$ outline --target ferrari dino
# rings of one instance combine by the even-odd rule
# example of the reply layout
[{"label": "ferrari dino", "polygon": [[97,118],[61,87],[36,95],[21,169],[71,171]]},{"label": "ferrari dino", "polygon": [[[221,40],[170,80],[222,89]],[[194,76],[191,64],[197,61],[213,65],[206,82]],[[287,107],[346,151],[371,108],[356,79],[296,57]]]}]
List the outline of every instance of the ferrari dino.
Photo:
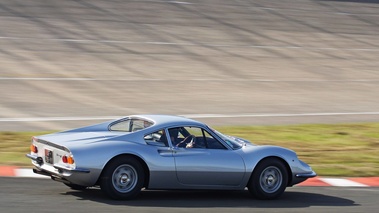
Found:
[{"label": "ferrari dino", "polygon": [[32,160],[34,173],[50,176],[52,180],[61,182],[73,189],[82,190],[94,186],[99,186],[106,195],[113,199],[131,199],[137,196],[142,189],[182,189],[243,190],[247,187],[250,193],[257,199],[273,199],[279,197],[288,186],[292,186],[317,175],[309,165],[299,160],[295,152],[288,149],[276,146],[263,146],[255,145],[244,139],[225,135],[200,122],[179,116],[161,115],[133,115],[116,120],[62,132],[33,137],[31,145],[31,152],[26,156]]}]

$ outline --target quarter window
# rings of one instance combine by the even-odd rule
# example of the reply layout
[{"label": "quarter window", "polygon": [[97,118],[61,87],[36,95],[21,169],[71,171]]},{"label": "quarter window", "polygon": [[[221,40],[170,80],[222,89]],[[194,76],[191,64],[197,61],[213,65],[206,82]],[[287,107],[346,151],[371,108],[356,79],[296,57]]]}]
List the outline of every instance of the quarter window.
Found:
[{"label": "quarter window", "polygon": [[150,134],[144,136],[144,139],[146,143],[150,145],[157,146],[167,147],[168,145],[168,143],[166,135],[164,130],[160,130],[155,132],[154,132]]},{"label": "quarter window", "polygon": [[122,120],[112,124],[111,125],[109,129],[112,131],[113,131],[134,132],[148,127],[152,125],[153,124],[152,122],[140,119],[126,119]]}]

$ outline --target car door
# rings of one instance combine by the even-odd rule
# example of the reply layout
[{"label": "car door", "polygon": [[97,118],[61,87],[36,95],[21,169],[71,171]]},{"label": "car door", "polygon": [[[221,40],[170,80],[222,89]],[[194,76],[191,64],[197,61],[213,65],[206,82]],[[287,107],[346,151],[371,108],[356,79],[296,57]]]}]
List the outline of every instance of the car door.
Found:
[{"label": "car door", "polygon": [[164,128],[159,130],[151,133],[144,136],[144,140],[148,146],[148,153],[145,154],[145,158],[149,163],[150,174],[149,175],[149,188],[155,189],[164,188],[178,188],[176,173],[172,147],[169,147]]},{"label": "car door", "polygon": [[[195,146],[190,147],[189,145],[181,147],[173,146],[173,154],[175,161],[176,172],[178,180],[181,184],[190,185],[197,185],[199,186],[204,185],[210,186],[212,185],[239,186],[245,174],[245,166],[244,162],[240,156],[236,151],[227,148],[219,141],[209,134],[205,129],[198,127],[183,127],[190,135],[195,136]],[[189,136],[183,135],[182,138],[183,139]],[[188,141],[189,144],[192,141]]]}]

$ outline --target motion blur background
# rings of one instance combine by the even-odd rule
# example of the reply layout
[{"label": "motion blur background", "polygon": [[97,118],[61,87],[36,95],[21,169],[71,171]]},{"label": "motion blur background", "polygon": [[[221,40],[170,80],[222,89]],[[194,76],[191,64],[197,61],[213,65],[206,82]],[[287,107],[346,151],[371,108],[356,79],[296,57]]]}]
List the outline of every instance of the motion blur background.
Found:
[{"label": "motion blur background", "polygon": [[60,130],[94,123],[105,119],[132,114],[153,113],[176,114],[196,117],[212,125],[246,124],[255,125],[304,123],[321,123],[379,121],[379,3],[373,0],[187,0],[180,1],[148,0],[127,1],[123,0],[28,0],[0,0],[0,131],[31,130]]}]

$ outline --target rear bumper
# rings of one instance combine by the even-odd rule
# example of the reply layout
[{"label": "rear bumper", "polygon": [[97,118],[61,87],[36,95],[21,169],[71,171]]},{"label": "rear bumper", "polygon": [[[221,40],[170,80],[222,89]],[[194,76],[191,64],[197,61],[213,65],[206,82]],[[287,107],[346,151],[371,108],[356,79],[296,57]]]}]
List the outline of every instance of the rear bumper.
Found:
[{"label": "rear bumper", "polygon": [[79,173],[90,173],[90,170],[81,168],[75,168],[75,169],[63,167],[58,165],[54,165],[55,170],[56,169],[58,169],[59,172],[62,173],[66,172]]},{"label": "rear bumper", "polygon": [[95,171],[93,174],[92,170],[81,168],[74,168],[66,167],[63,165],[59,165],[55,164],[53,165],[49,164],[45,164],[43,158],[39,156],[28,154],[25,156],[32,160],[34,166],[33,171],[34,173],[46,176],[51,177],[51,179],[56,181],[70,184],[74,184],[86,186],[90,186],[94,184],[98,177],[98,175]]},{"label": "rear bumper", "polygon": [[49,171],[37,166],[36,165],[34,169],[33,167],[33,172],[37,174],[47,176],[51,178],[52,180],[68,184],[79,184],[91,186],[91,185],[94,185],[85,181],[87,176],[83,176],[83,175],[87,175],[91,172],[88,170],[79,170],[81,169],[69,170],[65,171],[60,168],[56,170],[61,172],[53,172]]},{"label": "rear bumper", "polygon": [[33,168],[33,172],[37,174],[51,177],[52,180],[68,184],[72,184],[72,182],[71,182],[65,178],[66,177],[60,176],[55,174],[42,169],[35,167],[37,168]]},{"label": "rear bumper", "polygon": [[[54,164],[53,167],[58,170],[57,171],[58,173],[63,175],[66,173],[90,173],[90,170],[81,168],[75,168],[62,167],[64,166]],[[27,157],[34,161],[40,166],[42,166],[43,162],[43,160],[41,157],[30,155],[32,154],[26,154],[26,158]],[[55,173],[44,170],[48,174],[55,174]],[[35,167],[39,169],[39,171],[43,171],[43,169],[42,168],[38,168],[38,166]]]}]

